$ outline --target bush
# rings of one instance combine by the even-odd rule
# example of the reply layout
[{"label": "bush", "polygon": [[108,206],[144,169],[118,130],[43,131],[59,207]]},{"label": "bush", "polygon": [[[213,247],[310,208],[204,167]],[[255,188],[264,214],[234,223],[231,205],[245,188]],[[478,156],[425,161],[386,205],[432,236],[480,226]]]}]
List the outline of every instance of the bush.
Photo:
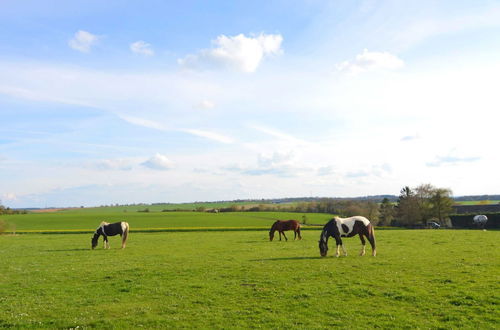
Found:
[{"label": "bush", "polygon": [[8,228],[8,225],[6,221],[0,219],[0,234],[4,233]]}]

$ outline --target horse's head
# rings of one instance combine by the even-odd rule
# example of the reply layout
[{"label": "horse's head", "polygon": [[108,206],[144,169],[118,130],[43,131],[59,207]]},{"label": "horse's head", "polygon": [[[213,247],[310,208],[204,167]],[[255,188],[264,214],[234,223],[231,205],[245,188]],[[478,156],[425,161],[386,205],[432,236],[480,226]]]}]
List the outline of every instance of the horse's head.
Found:
[{"label": "horse's head", "polygon": [[328,246],[326,241],[322,239],[320,239],[319,244],[320,255],[323,257],[325,257],[327,254],[328,250]]},{"label": "horse's head", "polygon": [[97,247],[98,243],[99,234],[96,233],[92,236],[91,241],[91,245],[92,249],[95,249]]},{"label": "horse's head", "polygon": [[320,255],[324,258],[327,254],[328,250],[328,232],[325,230],[323,230],[320,237],[319,244]]},{"label": "horse's head", "polygon": [[270,230],[269,235],[270,241],[273,241],[275,230],[276,232],[276,226],[278,222],[277,220],[272,226]]}]

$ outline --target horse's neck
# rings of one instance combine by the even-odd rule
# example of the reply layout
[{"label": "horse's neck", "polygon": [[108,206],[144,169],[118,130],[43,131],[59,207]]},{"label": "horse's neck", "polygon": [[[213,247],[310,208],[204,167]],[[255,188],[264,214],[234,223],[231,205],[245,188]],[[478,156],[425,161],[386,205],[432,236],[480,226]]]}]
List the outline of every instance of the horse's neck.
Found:
[{"label": "horse's neck", "polygon": [[328,242],[328,237],[329,239],[330,233],[328,231],[328,229],[324,229],[321,235],[321,240],[325,242]]}]

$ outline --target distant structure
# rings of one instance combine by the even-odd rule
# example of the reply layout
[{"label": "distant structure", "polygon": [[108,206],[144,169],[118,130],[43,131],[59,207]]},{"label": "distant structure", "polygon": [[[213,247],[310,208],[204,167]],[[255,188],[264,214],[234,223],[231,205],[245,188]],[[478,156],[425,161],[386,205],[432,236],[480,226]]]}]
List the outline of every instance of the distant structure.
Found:
[{"label": "distant structure", "polygon": [[485,225],[488,220],[487,216],[485,215],[475,215],[473,219],[474,224],[480,228],[484,228]]}]

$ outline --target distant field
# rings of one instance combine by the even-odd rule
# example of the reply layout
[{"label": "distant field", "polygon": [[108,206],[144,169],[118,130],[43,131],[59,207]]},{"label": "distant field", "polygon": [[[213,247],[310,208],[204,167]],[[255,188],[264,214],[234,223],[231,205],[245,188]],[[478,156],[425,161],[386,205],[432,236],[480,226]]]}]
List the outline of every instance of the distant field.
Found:
[{"label": "distant field", "polygon": [[[200,202],[192,203],[160,204],[162,203],[154,204],[130,205],[104,206],[100,207],[77,208],[63,209],[51,209],[54,210],[61,210],[69,212],[78,212],[80,211],[101,213],[132,212],[143,211],[147,209],[151,212],[157,212],[177,210],[192,211],[196,210],[197,208],[214,209],[227,208],[233,206],[243,207],[247,208],[260,205],[261,203],[245,201],[241,201],[239,202]],[[44,208],[43,209],[35,210],[35,212],[43,212]],[[270,204],[262,203],[262,205],[272,205],[277,206],[274,204]]]},{"label": "distant field", "polygon": [[151,212],[147,213],[141,212],[113,212],[109,210],[100,213],[92,209],[75,209],[50,213],[34,213],[4,216],[0,216],[0,218],[6,221],[18,231],[25,230],[95,230],[101,221],[113,222],[120,221],[127,221],[132,229],[160,228],[203,227],[254,227],[269,228],[276,219],[296,219],[302,221],[302,216],[306,215],[308,223],[325,224],[333,215],[323,214],[311,214],[276,212],[227,212],[218,214],[202,212]]},{"label": "distant field", "polygon": [[486,205],[499,204],[500,202],[500,200],[484,200],[480,201],[456,201],[455,204],[462,205]]},{"label": "distant field", "polygon": [[304,231],[303,241],[268,242],[267,231],[165,233],[131,233],[127,249],[119,250],[119,238],[111,238],[111,250],[89,250],[89,235],[78,234],[56,235],[0,235],[0,327],[27,328],[193,328],[217,329],[226,328],[330,328],[359,329],[374,328],[497,329],[500,322],[500,250],[498,246],[500,231],[438,230],[377,230],[378,257],[358,257],[359,242],[358,238],[344,239],[350,256],[320,258],[317,245],[319,230]]}]

